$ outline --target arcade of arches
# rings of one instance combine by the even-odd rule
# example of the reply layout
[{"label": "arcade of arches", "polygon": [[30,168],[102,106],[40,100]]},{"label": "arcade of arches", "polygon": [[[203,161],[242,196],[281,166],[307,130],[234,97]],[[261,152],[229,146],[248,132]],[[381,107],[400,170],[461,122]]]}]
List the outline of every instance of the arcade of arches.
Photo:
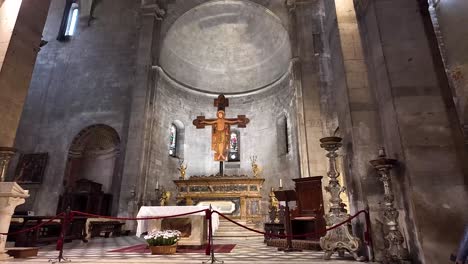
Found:
[{"label": "arcade of arches", "polygon": [[[377,172],[369,162],[377,158],[380,149],[385,148],[388,157],[399,161],[390,174],[400,229],[411,263],[448,263],[450,254],[455,252],[468,219],[467,113],[468,59],[467,1],[462,0],[199,0],[40,0],[0,0],[0,156],[6,180],[23,179],[19,184],[31,193],[24,204],[17,207],[17,212],[33,211],[37,215],[52,215],[81,200],[74,200],[77,187],[85,182],[99,185],[99,204],[79,205],[79,209],[113,216],[134,217],[141,206],[159,205],[159,187],[172,194],[166,202],[171,206],[180,205],[175,182],[181,177],[181,165],[187,179],[219,174],[220,164],[214,161],[215,128],[208,125],[201,130],[194,120],[212,120],[219,109],[223,109],[232,127],[226,135],[226,159],[222,166],[224,175],[252,177],[253,161],[259,166],[262,184],[257,201],[234,200],[235,206],[257,216],[257,228],[267,222],[271,188],[295,189],[294,179],[323,175],[322,187],[329,185],[327,152],[320,146],[320,138],[339,135],[344,140],[337,159],[340,184],[347,187],[341,198],[349,214],[369,209],[375,261],[382,261],[385,257],[388,228],[384,214],[384,188]],[[32,179],[21,169],[23,154],[48,153],[48,163]],[[352,224],[353,233],[363,240],[364,219],[360,218]],[[323,187],[323,211],[328,214],[330,195]],[[134,233],[137,223],[129,220],[124,227]],[[214,101],[222,93],[229,102]],[[369,252],[363,249],[358,254],[369,258]]]}]

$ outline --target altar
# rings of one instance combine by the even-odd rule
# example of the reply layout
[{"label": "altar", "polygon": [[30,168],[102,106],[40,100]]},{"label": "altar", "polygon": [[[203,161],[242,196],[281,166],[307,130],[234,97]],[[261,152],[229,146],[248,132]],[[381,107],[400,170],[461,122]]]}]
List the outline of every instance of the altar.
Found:
[{"label": "altar", "polygon": [[262,221],[261,206],[261,189],[263,185],[264,179],[244,176],[193,176],[186,180],[173,180],[177,187],[178,193],[176,199],[188,205],[208,205],[210,204],[220,212],[227,215],[231,218],[239,219],[245,221],[257,222]]},{"label": "altar", "polygon": [[[155,230],[178,230],[182,233],[181,238],[178,243],[180,245],[204,245],[207,241],[208,228],[207,227],[207,221],[205,218],[205,211],[194,214],[171,218],[148,220],[137,220],[137,225],[136,236],[140,237],[142,233],[149,232]],[[150,217],[157,217],[175,215],[187,213],[202,210],[209,209],[209,206],[142,206],[137,214],[137,218]],[[216,231],[219,225],[219,218],[218,214],[212,214],[212,228],[213,232]]]}]

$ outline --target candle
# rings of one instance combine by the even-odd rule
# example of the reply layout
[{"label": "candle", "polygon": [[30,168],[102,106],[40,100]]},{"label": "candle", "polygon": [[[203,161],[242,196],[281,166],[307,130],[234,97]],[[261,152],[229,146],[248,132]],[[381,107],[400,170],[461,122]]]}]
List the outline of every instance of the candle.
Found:
[{"label": "candle", "polygon": [[156,185],[156,189],[159,189],[159,181],[157,181]]},{"label": "candle", "polygon": [[279,188],[280,188],[284,187],[282,185],[282,179],[280,179],[279,182]]},{"label": "candle", "polygon": [[385,151],[386,150],[382,147],[383,148],[379,149],[378,154],[379,157],[383,157],[386,156]]}]

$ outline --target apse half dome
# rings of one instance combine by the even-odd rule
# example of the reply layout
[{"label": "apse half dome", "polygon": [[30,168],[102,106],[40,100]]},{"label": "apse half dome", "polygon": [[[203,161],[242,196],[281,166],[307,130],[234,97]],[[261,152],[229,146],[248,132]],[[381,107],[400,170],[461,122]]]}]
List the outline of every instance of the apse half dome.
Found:
[{"label": "apse half dome", "polygon": [[240,94],[266,87],[281,78],[288,70],[291,53],[288,33],[277,16],[269,10],[262,6],[252,2],[239,0],[219,0],[202,4],[190,10],[177,19],[170,28],[163,42],[160,59],[161,68],[174,80],[190,88],[210,93]]}]

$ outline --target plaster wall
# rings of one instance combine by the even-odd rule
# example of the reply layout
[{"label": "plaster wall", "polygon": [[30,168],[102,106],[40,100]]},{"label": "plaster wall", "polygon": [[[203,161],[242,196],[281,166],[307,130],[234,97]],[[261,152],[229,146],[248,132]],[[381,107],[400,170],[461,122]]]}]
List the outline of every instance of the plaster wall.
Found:
[{"label": "plaster wall", "polygon": [[[25,204],[26,210],[34,209],[38,215],[50,215],[55,213],[58,197],[62,192],[63,180],[68,152],[73,138],[85,127],[98,123],[110,126],[116,130],[122,140],[122,144],[116,167],[119,172],[113,182],[120,182],[127,133],[130,97],[135,78],[137,18],[137,5],[132,1],[102,1],[96,7],[95,14],[96,18],[88,27],[87,20],[80,20],[75,34],[69,41],[61,42],[56,40],[63,13],[65,0],[53,0],[50,7],[45,28],[42,35],[49,43],[42,48],[38,56],[16,139],[15,147],[26,153],[39,152],[49,152],[49,161],[42,184],[26,186],[32,193],[31,203]],[[115,200],[119,195],[120,185],[114,184],[111,189]]]},{"label": "plaster wall", "polygon": [[116,159],[115,155],[103,155],[101,156],[87,156],[83,157],[82,166],[79,177],[87,179],[101,184],[102,184],[102,191],[105,193],[112,193],[112,184],[114,173],[115,163]]}]

